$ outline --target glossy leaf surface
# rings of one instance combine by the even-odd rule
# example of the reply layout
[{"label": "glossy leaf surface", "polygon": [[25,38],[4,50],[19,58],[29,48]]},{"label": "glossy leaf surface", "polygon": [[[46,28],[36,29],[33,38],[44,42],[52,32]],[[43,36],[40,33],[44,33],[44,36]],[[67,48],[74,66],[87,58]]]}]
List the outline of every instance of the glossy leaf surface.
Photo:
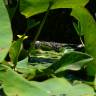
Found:
[{"label": "glossy leaf surface", "polygon": [[77,7],[81,7],[85,6],[85,4],[89,1],[87,0],[78,0],[80,1],[77,0],[20,0],[20,7],[22,14],[26,16],[27,17],[28,17],[41,13],[46,11],[49,5],[49,3],[50,1],[53,2],[53,5],[51,9],[62,8],[76,8],[77,10]]},{"label": "glossy leaf surface", "polygon": [[81,26],[81,30],[84,34],[85,47],[86,53],[90,54],[93,58],[94,59],[89,65],[88,70],[88,74],[91,75],[95,75],[96,71],[96,41],[95,43],[96,39],[96,23],[92,16],[91,15],[88,11],[87,9],[83,8],[78,8],[79,11],[78,11],[75,9],[73,9],[72,13],[73,17],[74,15],[76,19],[80,21]]},{"label": "glossy leaf surface", "polygon": [[5,6],[3,1],[5,0],[0,0],[0,62],[2,62],[6,55],[8,51],[11,44],[12,38],[11,27],[9,18],[6,7]]},{"label": "glossy leaf surface", "polygon": [[68,70],[80,70],[82,66],[92,60],[92,57],[91,57],[87,54],[80,52],[74,51],[70,51],[68,52],[67,52],[62,56],[60,60],[55,63],[51,66],[50,65],[49,69],[52,68],[52,70],[56,71],[57,72]]},{"label": "glossy leaf surface", "polygon": [[74,85],[72,85],[64,78],[53,78],[48,80],[47,80],[41,83],[41,87],[42,86],[48,91],[49,91],[52,96],[94,96],[95,94],[94,89],[91,87],[87,85],[82,83]]},{"label": "glossy leaf surface", "polygon": [[5,93],[6,93],[7,96],[31,96],[29,95],[34,96],[41,96],[39,95],[44,96],[49,96],[48,93],[49,92],[47,92],[43,89],[39,88],[41,87],[36,84],[38,83],[35,84],[34,82],[30,83],[30,82],[26,80],[11,69],[6,66],[4,66],[0,65],[0,67],[4,67],[6,69],[4,70],[0,70],[0,83],[1,83]]},{"label": "glossy leaf surface", "polygon": [[80,84],[74,85],[73,86],[64,78],[56,78],[58,77],[52,78],[42,82],[30,81],[25,80],[25,79],[18,74],[8,67],[4,65],[0,65],[0,67],[4,68],[4,71],[3,69],[1,70],[0,71],[0,82],[2,85],[2,87],[7,96],[31,96],[29,95],[36,96],[51,96],[55,95],[57,96],[63,94],[61,95],[72,96],[94,96],[94,90],[89,86],[84,84]]}]

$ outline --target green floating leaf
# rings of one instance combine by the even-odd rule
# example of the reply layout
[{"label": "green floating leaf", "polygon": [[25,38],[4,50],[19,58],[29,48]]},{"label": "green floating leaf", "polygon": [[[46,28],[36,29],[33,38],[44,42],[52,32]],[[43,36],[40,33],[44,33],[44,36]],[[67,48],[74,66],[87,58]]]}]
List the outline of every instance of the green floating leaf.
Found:
[{"label": "green floating leaf", "polygon": [[5,6],[3,1],[5,0],[0,0],[0,61],[1,63],[4,59],[8,51],[11,44],[12,38],[11,27],[9,18],[6,7]]},{"label": "green floating leaf", "polygon": [[52,95],[51,96],[63,94],[67,94],[71,91],[69,90],[72,89],[72,86],[66,79],[62,78],[54,78],[47,80],[41,83],[42,88],[43,87],[48,91],[50,91],[48,92]]},{"label": "green floating leaf", "polygon": [[94,92],[93,88],[92,88],[89,86],[85,84],[83,84],[83,83],[72,86],[65,78],[56,78],[58,77],[52,78],[50,79],[42,82],[28,81],[26,80],[18,74],[8,67],[3,65],[3,64],[0,65],[0,69],[1,67],[7,70],[4,71],[0,70],[0,82],[2,85],[2,87],[4,91],[7,96],[50,96],[57,95],[55,96],[59,95],[74,96],[94,96]]},{"label": "green floating leaf", "polygon": [[36,74],[36,68],[35,68],[31,65],[28,63],[28,58],[26,58],[18,62],[15,70],[23,75],[23,77],[24,77],[29,80],[34,78]]},{"label": "green floating leaf", "polygon": [[28,64],[29,66],[28,62],[28,58],[26,58],[18,62],[16,68],[27,68]]},{"label": "green floating leaf", "polygon": [[0,65],[0,67],[3,67],[7,69],[4,71],[0,70],[0,81],[2,85],[2,87],[4,91],[7,96],[49,96],[47,91],[44,90],[46,89],[41,88],[38,84],[38,83],[32,81],[32,83],[26,80],[18,74],[8,67],[6,66]]},{"label": "green floating leaf", "polygon": [[49,5],[49,3],[50,1],[54,3],[53,4],[52,9],[61,8],[76,8],[77,10],[77,7],[83,7],[87,4],[89,0],[78,0],[80,1],[77,0],[20,0],[20,9],[22,14],[24,15],[28,18],[29,17],[43,12],[46,11]]},{"label": "green floating leaf", "polygon": [[75,84],[77,85],[73,86],[73,89],[69,92],[68,96],[95,96],[95,93],[93,88],[85,84],[81,83],[82,84]]},{"label": "green floating leaf", "polygon": [[41,86],[46,89],[46,90],[50,92],[51,96],[94,96],[95,94],[94,89],[91,87],[87,85],[82,83],[78,84],[72,86],[65,78],[55,78],[57,77],[50,79],[45,81],[41,83]]},{"label": "green floating leaf", "polygon": [[82,66],[92,60],[93,60],[93,58],[87,54],[85,53],[74,51],[69,51],[67,52],[62,56],[60,60],[56,62],[51,66],[50,65],[49,70],[50,68],[55,71],[55,73],[62,71],[69,70],[80,70]]}]

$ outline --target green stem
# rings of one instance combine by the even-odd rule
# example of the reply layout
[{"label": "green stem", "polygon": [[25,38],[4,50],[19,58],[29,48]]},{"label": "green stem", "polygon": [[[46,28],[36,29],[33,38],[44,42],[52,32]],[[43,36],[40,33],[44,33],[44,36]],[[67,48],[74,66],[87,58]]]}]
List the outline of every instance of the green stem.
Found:
[{"label": "green stem", "polygon": [[35,42],[38,38],[44,26],[46,20],[48,16],[49,11],[53,4],[52,0],[51,2],[50,0],[48,8],[44,17],[39,28],[37,33],[32,43],[31,42],[31,46],[29,50],[30,53],[31,49],[33,49],[35,46]]}]

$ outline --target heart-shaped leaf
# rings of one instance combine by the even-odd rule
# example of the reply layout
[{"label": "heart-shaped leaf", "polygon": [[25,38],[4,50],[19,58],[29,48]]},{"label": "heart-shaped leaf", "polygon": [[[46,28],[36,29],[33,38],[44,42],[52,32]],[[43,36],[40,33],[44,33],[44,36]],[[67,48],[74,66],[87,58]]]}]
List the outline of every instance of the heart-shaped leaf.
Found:
[{"label": "heart-shaped leaf", "polygon": [[77,7],[81,7],[85,6],[88,2],[90,0],[78,0],[80,1],[76,0],[20,0],[20,9],[23,15],[25,15],[27,17],[33,16],[33,15],[41,13],[47,10],[48,6],[49,6],[49,2],[53,2],[53,5],[51,9],[62,8],[76,8],[77,10]]}]

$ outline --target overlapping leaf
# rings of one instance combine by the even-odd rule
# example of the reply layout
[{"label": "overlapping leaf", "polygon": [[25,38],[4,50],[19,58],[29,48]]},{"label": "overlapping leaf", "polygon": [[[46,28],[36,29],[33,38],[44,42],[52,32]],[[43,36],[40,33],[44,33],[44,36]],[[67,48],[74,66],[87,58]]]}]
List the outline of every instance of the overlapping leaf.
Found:
[{"label": "overlapping leaf", "polygon": [[96,23],[92,16],[90,16],[92,15],[88,12],[89,11],[84,8],[78,8],[79,11],[78,11],[75,9],[73,9],[72,13],[73,17],[74,15],[76,19],[80,21],[81,27],[81,32],[83,32],[85,41],[85,48],[87,53],[91,55],[94,59],[89,65],[88,70],[88,74],[91,75],[95,75],[96,73],[96,49],[95,51],[96,47],[96,41],[95,43],[96,39]]},{"label": "overlapping leaf", "polygon": [[92,57],[87,54],[81,52],[73,51],[69,51],[65,53],[61,58],[61,59],[56,62],[51,66],[47,69],[51,69],[55,71],[56,71],[56,73],[61,71],[70,70],[80,70],[84,64],[85,64],[92,60]]},{"label": "overlapping leaf", "polygon": [[41,86],[42,86],[50,92],[52,96],[54,95],[57,96],[94,96],[95,94],[94,89],[91,87],[85,84],[81,83],[82,84],[77,84],[72,86],[65,78],[54,78],[47,80],[43,82],[42,82]]},{"label": "overlapping leaf", "polygon": [[44,96],[49,96],[47,91],[45,91],[45,90],[40,88],[40,86],[38,86],[36,82],[36,85],[33,81],[33,83],[30,83],[30,82],[26,80],[15,72],[11,70],[11,69],[6,66],[4,66],[0,65],[0,67],[4,68],[4,70],[0,70],[0,83],[1,83],[5,93],[6,93],[7,96],[41,96],[39,95]]},{"label": "overlapping leaf", "polygon": [[72,85],[64,78],[53,78],[48,80],[47,80],[41,83],[42,88],[43,87],[48,91],[49,91],[52,96],[55,95],[55,96],[59,96],[61,94],[68,94],[71,89],[72,91]]},{"label": "overlapping leaf", "polygon": [[73,90],[69,92],[70,93],[66,96],[95,96],[95,92],[94,92],[93,88],[85,84],[81,83],[82,84],[77,84],[73,86]]},{"label": "overlapping leaf", "polygon": [[47,9],[49,5],[49,3],[50,1],[54,3],[53,4],[52,9],[61,8],[76,8],[77,10],[77,7],[82,7],[86,5],[86,3],[90,0],[78,0],[80,1],[77,0],[20,0],[20,9],[23,15],[25,15],[27,17],[33,16],[33,15],[41,13],[47,10]]},{"label": "overlapping leaf", "polygon": [[7,96],[54,96],[52,95],[56,96],[60,95],[73,96],[94,96],[94,92],[93,88],[92,88],[89,86],[85,84],[77,84],[73,86],[64,78],[56,78],[58,77],[52,78],[50,79],[42,82],[30,81],[25,80],[24,78],[19,75],[11,69],[9,67],[2,65],[0,65],[0,67],[1,67],[4,69],[0,70],[0,82],[2,85],[2,87]]},{"label": "overlapping leaf", "polygon": [[5,0],[0,0],[0,62],[2,62],[6,55],[8,51],[11,44],[12,37],[11,28],[10,22],[6,7],[5,6],[3,1]]}]

